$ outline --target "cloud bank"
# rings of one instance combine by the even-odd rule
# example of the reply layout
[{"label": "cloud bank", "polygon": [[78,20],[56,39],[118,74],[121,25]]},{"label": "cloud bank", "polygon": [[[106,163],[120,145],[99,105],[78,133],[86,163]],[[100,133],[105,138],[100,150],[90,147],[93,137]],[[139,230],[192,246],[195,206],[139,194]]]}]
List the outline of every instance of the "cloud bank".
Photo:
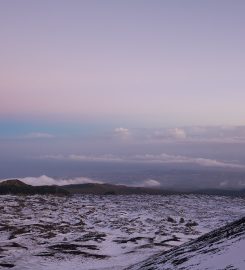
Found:
[{"label": "cloud bank", "polygon": [[69,178],[65,179],[61,178],[57,178],[57,179],[44,175],[37,177],[33,177],[17,178],[27,184],[35,186],[48,185],[66,185],[75,184],[94,183],[103,183],[102,181],[94,180],[90,178],[83,177]]},{"label": "cloud bank", "polygon": [[245,165],[212,159],[205,158],[199,157],[192,157],[180,155],[171,155],[164,153],[160,154],[141,154],[129,156],[118,156],[110,154],[100,155],[85,155],[71,154],[66,156],[62,155],[48,155],[39,157],[42,159],[49,159],[62,160],[75,161],[80,162],[78,161],[103,162],[128,162],[145,163],[180,164],[194,164],[205,167],[219,167],[226,168],[241,169],[245,169]]},{"label": "cloud bank", "polygon": [[29,139],[49,139],[54,138],[56,137],[52,134],[48,133],[36,132],[32,132],[34,133],[30,133],[24,136],[24,138]]},{"label": "cloud bank", "polygon": [[159,187],[160,187],[161,183],[160,185],[160,182],[154,179],[148,179],[143,182],[143,187],[156,187],[154,188]]},{"label": "cloud bank", "polygon": [[122,139],[126,139],[129,138],[130,134],[130,133],[129,129],[121,127],[117,127],[119,128],[115,128],[114,130],[114,134],[117,138],[118,137]]},{"label": "cloud bank", "polygon": [[199,142],[203,143],[207,142],[214,143],[245,143],[245,126],[188,126],[186,127],[163,128],[157,129],[139,129],[135,128],[129,131],[128,129],[118,128],[114,130],[114,134],[128,135],[130,134],[131,138],[136,142],[142,142],[149,143],[156,142],[160,143],[173,142],[183,142],[194,143]]},{"label": "cloud bank", "polygon": [[187,135],[185,130],[181,128],[175,128],[173,129],[169,129],[167,132],[171,139],[172,138],[178,140],[183,140],[187,138]]}]

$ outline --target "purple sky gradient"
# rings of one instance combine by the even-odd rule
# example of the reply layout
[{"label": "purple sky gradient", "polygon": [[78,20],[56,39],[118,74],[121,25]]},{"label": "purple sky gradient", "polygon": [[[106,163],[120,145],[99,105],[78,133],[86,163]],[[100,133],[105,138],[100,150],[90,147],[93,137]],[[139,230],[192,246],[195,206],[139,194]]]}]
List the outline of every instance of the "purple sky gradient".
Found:
[{"label": "purple sky gradient", "polygon": [[129,122],[133,119],[146,127],[151,126],[177,125],[244,124],[245,79],[244,75],[245,61],[244,47],[245,5],[244,1],[36,1],[2,1],[0,3],[0,26],[1,32],[0,55],[0,114],[3,118],[10,117],[37,117],[61,119],[97,119],[107,122],[114,121],[117,117]]},{"label": "purple sky gradient", "polygon": [[[51,176],[82,176],[86,169],[86,162],[104,162],[98,165],[102,173],[105,165],[109,174],[119,159],[123,163],[136,163],[143,158],[145,163],[141,167],[144,173],[145,166],[155,167],[155,160],[163,162],[158,166],[174,166],[196,167],[207,170],[214,169],[245,170],[245,155],[243,150],[245,143],[245,51],[245,1],[207,0],[125,1],[25,0],[0,0],[0,178],[47,174]],[[104,160],[108,158],[106,166]]]}]

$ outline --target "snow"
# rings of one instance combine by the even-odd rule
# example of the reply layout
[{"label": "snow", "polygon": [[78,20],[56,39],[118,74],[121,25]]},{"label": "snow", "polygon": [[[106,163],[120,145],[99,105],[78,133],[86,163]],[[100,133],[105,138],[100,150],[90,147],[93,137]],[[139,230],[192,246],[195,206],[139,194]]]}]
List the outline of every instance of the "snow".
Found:
[{"label": "snow", "polygon": [[[11,263],[14,270],[27,270],[31,269],[38,270],[69,269],[96,269],[100,270],[104,269],[119,270],[136,263],[144,260],[153,255],[163,251],[169,250],[214,229],[237,219],[245,215],[244,199],[227,197],[187,195],[162,196],[142,195],[118,196],[102,196],[84,195],[65,197],[58,197],[50,195],[44,196],[37,195],[33,196],[0,196],[0,263]],[[188,226],[188,223],[196,221],[197,226]],[[180,222],[180,218],[184,218],[184,223]],[[211,258],[207,263],[212,263]],[[237,249],[241,248],[238,244]]]},{"label": "snow", "polygon": [[221,250],[220,252],[215,254],[212,256],[205,257],[197,256],[198,257],[192,259],[189,263],[189,265],[195,265],[191,268],[194,270],[209,269],[217,269],[215,268],[224,269],[230,265],[230,269],[239,269],[243,270],[245,267],[245,253],[244,255],[245,247],[245,239],[243,239],[238,242],[232,243],[233,242],[228,240],[225,244],[226,245],[222,247],[222,245],[217,245],[216,248]]},{"label": "snow", "polygon": [[245,258],[244,254],[245,242],[245,217],[234,222],[217,229],[194,240],[186,243],[168,251],[156,255],[144,261],[129,267],[128,270],[182,270],[236,270],[240,269],[241,270],[245,269]]}]

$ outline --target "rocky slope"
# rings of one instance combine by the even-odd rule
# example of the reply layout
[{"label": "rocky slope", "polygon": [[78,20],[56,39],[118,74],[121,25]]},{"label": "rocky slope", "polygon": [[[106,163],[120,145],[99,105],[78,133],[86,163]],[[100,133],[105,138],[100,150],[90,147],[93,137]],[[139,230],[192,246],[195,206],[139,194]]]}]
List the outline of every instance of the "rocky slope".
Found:
[{"label": "rocky slope", "polygon": [[159,196],[145,195],[108,195],[104,196],[98,195],[74,195],[70,196],[36,195],[27,196],[5,195],[0,197],[0,269],[27,270],[75,270],[79,269],[90,270],[120,270],[140,262],[154,255],[164,251],[170,250],[215,229],[245,216],[244,199],[229,197],[182,195]]},{"label": "rocky slope", "polygon": [[179,269],[184,270],[200,270],[204,269],[215,270],[226,270],[245,269],[245,257],[244,253],[245,247],[245,216],[239,220],[206,234],[196,239],[178,247],[154,256],[141,263],[135,265],[126,269],[131,270],[175,270]]}]

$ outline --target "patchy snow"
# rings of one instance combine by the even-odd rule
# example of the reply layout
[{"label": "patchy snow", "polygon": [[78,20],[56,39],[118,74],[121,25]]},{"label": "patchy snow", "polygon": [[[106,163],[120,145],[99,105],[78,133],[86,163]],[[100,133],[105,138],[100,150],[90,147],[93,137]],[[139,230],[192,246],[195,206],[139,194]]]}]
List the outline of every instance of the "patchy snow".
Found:
[{"label": "patchy snow", "polygon": [[245,246],[245,217],[204,235],[197,239],[189,242],[178,247],[154,256],[142,262],[141,262],[126,269],[130,270],[207,270],[238,270],[236,269],[245,270],[245,258],[244,254]]},{"label": "patchy snow", "polygon": [[241,198],[236,198],[209,196],[180,195],[170,196],[137,195],[123,196],[103,196],[83,195],[66,197],[46,196],[8,196],[0,196],[0,267],[11,267],[15,270],[30,270],[77,269],[81,267],[88,270],[97,269],[119,270],[144,260],[157,253],[169,250],[214,229],[237,219],[245,215],[245,201]]}]

